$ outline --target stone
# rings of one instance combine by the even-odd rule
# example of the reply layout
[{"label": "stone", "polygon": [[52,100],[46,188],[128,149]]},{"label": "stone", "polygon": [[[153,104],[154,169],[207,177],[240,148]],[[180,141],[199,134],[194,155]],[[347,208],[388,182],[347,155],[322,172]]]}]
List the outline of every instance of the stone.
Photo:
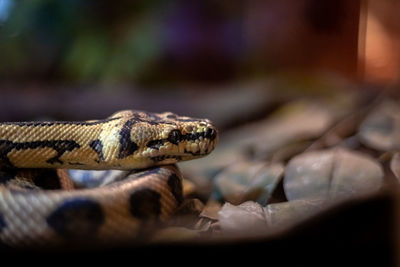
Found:
[{"label": "stone", "polygon": [[244,236],[248,237],[253,236],[259,236],[266,233],[268,230],[268,226],[265,213],[263,207],[259,204],[253,201],[248,201],[236,206],[231,204],[227,202],[223,205],[221,209],[218,213],[219,217],[219,222],[222,234],[225,234],[231,236]]},{"label": "stone", "polygon": [[398,152],[396,152],[392,157],[390,164],[390,167],[393,173],[400,182],[400,153]]},{"label": "stone", "polygon": [[386,100],[376,107],[366,118],[360,126],[358,135],[362,143],[371,148],[376,149],[382,151],[389,151],[398,150],[400,147],[400,107],[399,103],[393,100]]},{"label": "stone", "polygon": [[259,128],[253,131],[254,133],[251,138],[247,138],[252,150],[255,158],[260,159],[266,159],[279,149],[280,149],[289,144],[293,144],[297,141],[301,141],[318,137],[332,124],[335,119],[335,112],[326,105],[312,101],[295,101],[285,105],[272,115],[261,123]]},{"label": "stone", "polygon": [[293,158],[286,167],[284,180],[283,184],[286,197],[290,200],[314,198],[319,199],[337,199],[350,197],[362,194],[374,192],[378,190],[383,182],[383,168],[378,162],[367,155],[341,148],[335,148],[327,150],[314,151],[301,154]]},{"label": "stone", "polygon": [[259,161],[248,161],[244,160],[242,161],[230,166],[215,177],[215,184],[217,189],[222,195],[223,199],[233,204],[239,204],[245,201],[252,200],[257,202],[262,205],[267,204],[272,194],[283,175],[284,167],[281,163],[267,163]]},{"label": "stone", "polygon": [[206,204],[201,213],[200,212],[200,217],[209,218],[207,219],[214,220],[218,220],[218,213],[221,209],[221,205],[219,202],[211,200],[209,200]]},{"label": "stone", "polygon": [[[209,156],[192,161],[187,161],[179,163],[180,168],[185,176],[196,183],[197,189],[205,192],[204,196],[208,194],[209,182],[221,171],[227,167],[250,158],[262,160],[269,159],[274,155],[277,150],[283,149],[289,144],[300,142],[300,146],[304,140],[317,138],[339,117],[339,113],[349,109],[346,107],[334,108],[330,105],[324,102],[319,102],[308,100],[302,100],[298,101],[294,101],[284,105],[272,114],[270,114],[265,118],[256,122],[248,123],[230,130],[220,132],[220,137],[216,149]],[[287,151],[279,157],[287,157]]]},{"label": "stone", "polygon": [[296,200],[285,202],[270,204],[265,207],[265,212],[269,227],[274,228],[283,228],[291,226],[304,220],[316,214],[321,211],[324,207],[324,200],[320,199],[299,199]]}]

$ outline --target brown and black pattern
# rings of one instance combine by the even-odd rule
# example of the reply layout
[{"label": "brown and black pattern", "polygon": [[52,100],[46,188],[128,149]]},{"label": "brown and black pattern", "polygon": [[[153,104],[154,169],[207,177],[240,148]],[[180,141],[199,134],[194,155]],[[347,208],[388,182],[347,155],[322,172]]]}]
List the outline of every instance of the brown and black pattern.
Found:
[{"label": "brown and black pattern", "polygon": [[[164,221],[183,202],[182,176],[178,168],[170,164],[183,160],[189,160],[209,154],[215,148],[218,132],[209,120],[184,117],[171,113],[152,113],[141,111],[121,111],[106,119],[80,122],[8,122],[0,123],[0,243],[16,245],[39,244],[50,241],[58,242],[62,240],[106,240],[110,238],[125,240],[133,236],[137,236],[145,221]],[[46,172],[50,169],[111,169],[136,170],[136,172],[127,172],[125,179],[102,187],[87,189],[61,190],[60,186],[47,181],[53,177]],[[35,187],[16,190],[9,187],[19,174],[30,168],[45,168],[44,176],[38,176],[31,181]],[[31,223],[25,224],[26,219]]]},{"label": "brown and black pattern", "polygon": [[103,149],[103,145],[101,140],[97,139],[94,139],[89,145],[98,155],[98,161],[104,161]]},{"label": "brown and black pattern", "polygon": [[199,139],[200,137],[207,138],[213,141],[217,136],[217,134],[215,130],[210,128],[206,132],[194,133],[190,133],[182,135],[180,131],[178,130],[173,130],[169,133],[168,138],[162,139],[152,140],[147,143],[147,147],[158,149],[167,142],[169,142],[173,144],[177,144],[182,141],[194,141]]},{"label": "brown and black pattern", "polygon": [[119,142],[120,144],[118,158],[120,159],[125,158],[133,154],[139,147],[135,142],[131,140],[131,133],[133,124],[137,123],[137,119],[129,119],[123,126],[119,133],[120,137]]},{"label": "brown and black pattern", "polygon": [[[79,122],[62,121],[46,122],[10,122],[0,123],[0,166],[5,167],[30,168],[39,167],[43,168],[108,169],[130,169],[145,168],[157,164],[172,163],[172,159],[176,161],[187,160],[210,153],[216,143],[217,131],[208,120],[197,119],[186,117],[181,117],[171,113],[152,113],[140,111],[124,111],[117,113],[108,119]],[[181,143],[190,144],[184,148],[174,149],[168,145],[172,144],[178,147]],[[148,147],[155,151],[147,151]],[[169,159],[165,163],[162,159]]]},{"label": "brown and black pattern", "polygon": [[54,149],[57,153],[56,155],[46,160],[47,163],[52,164],[56,163],[63,164],[60,158],[66,151],[71,151],[81,146],[73,140],[48,140],[42,141],[20,142],[14,142],[6,140],[0,140],[0,166],[13,167],[13,165],[10,161],[7,155],[12,151],[15,150],[15,151],[32,149],[43,148],[49,148]]}]

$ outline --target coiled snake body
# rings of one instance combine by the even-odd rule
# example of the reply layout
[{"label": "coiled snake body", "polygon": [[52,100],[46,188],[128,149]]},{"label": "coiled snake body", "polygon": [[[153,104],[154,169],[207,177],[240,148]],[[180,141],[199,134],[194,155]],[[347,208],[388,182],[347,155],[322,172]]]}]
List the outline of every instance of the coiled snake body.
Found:
[{"label": "coiled snake body", "polygon": [[[148,221],[163,221],[178,207],[182,200],[182,175],[174,163],[204,156],[213,150],[217,141],[217,130],[209,120],[178,116],[170,112],[157,114],[140,111],[120,111],[106,119],[80,122],[8,122],[0,123],[0,244],[12,246],[61,243],[66,241],[87,240],[110,242],[138,237]],[[113,169],[126,170],[126,178],[108,185],[91,189],[65,190],[43,190],[39,187],[47,177],[50,169],[79,169],[98,170]]]}]

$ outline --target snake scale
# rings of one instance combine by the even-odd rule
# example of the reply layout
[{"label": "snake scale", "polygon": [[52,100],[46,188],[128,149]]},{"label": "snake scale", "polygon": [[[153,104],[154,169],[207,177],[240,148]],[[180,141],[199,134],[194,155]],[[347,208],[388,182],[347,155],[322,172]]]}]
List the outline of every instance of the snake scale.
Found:
[{"label": "snake scale", "polygon": [[[53,244],[90,240],[98,242],[116,242],[140,237],[149,223],[165,221],[177,208],[183,200],[182,185],[182,176],[178,168],[174,163],[197,158],[207,155],[214,149],[218,138],[215,126],[207,119],[199,119],[177,115],[169,112],[161,113],[128,110],[118,112],[103,120],[81,121],[77,122],[61,121],[7,122],[0,123],[0,246],[12,247]],[[45,190],[39,186],[49,179],[49,170],[61,169],[105,170],[110,169],[125,170],[126,178],[100,187],[68,190],[53,188]]]}]

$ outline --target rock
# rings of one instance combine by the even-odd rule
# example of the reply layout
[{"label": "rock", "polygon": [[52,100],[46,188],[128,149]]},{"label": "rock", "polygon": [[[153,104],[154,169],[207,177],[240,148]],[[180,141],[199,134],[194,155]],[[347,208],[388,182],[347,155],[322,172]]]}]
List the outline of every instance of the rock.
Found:
[{"label": "rock", "polygon": [[303,152],[308,148],[309,148],[312,143],[311,141],[299,141],[294,143],[288,144],[274,152],[271,156],[271,161],[274,162],[286,162],[296,155],[297,155]]},{"label": "rock", "polygon": [[306,198],[324,198],[328,196],[332,169],[332,153],[324,151],[322,152],[315,152],[303,153],[291,159],[286,167],[284,180],[283,184],[286,197],[288,200],[292,200]]},{"label": "rock", "polygon": [[259,159],[263,160],[268,159],[279,149],[284,148],[287,144],[291,144],[320,136],[332,123],[338,116],[337,110],[346,110],[349,108],[343,107],[334,109],[328,104],[324,102],[319,103],[309,100],[299,100],[284,105],[271,115],[263,119],[253,123],[249,123],[228,131],[221,131],[219,141],[217,147],[209,156],[193,161],[181,162],[179,165],[185,177],[188,177],[197,184],[202,184],[202,180],[210,180],[221,170],[226,167],[246,159],[250,156],[254,159]]},{"label": "rock", "polygon": [[300,199],[286,202],[270,204],[265,207],[266,216],[268,223],[270,227],[278,228],[282,228],[290,226],[310,217],[315,214],[321,211],[324,207],[324,200],[320,199]]},{"label": "rock", "polygon": [[227,202],[223,205],[221,209],[218,213],[219,217],[219,222],[222,234],[226,234],[230,236],[260,236],[268,231],[268,226],[265,213],[263,207],[259,204],[255,202],[251,201],[247,201],[237,206],[231,204]]},{"label": "rock", "polygon": [[398,152],[396,152],[392,157],[390,164],[390,167],[393,173],[400,182],[400,153]]},{"label": "rock", "polygon": [[361,142],[367,146],[381,151],[391,151],[396,150],[400,148],[400,107],[399,103],[392,100],[386,100],[379,105],[371,112],[360,126],[359,132],[358,134]]},{"label": "rock", "polygon": [[322,199],[332,199],[355,196],[360,194],[373,192],[379,189],[383,181],[383,170],[381,165],[375,160],[366,155],[341,148],[309,152],[298,155],[291,160],[285,168],[284,187],[285,194],[288,200],[305,199],[311,198]]},{"label": "rock", "polygon": [[264,205],[266,204],[282,177],[284,169],[283,165],[280,163],[275,163],[255,162],[243,160],[227,168],[215,177],[215,181],[216,187],[226,201],[236,205],[248,200],[252,200]]},{"label": "rock", "polygon": [[197,230],[199,233],[210,232],[212,231],[212,225],[216,222],[214,221],[204,217],[201,217],[194,226],[194,230]]},{"label": "rock", "polygon": [[221,205],[219,202],[211,200],[209,200],[206,204],[200,215],[200,217],[209,218],[207,219],[214,220],[218,220],[218,213],[221,209]]},{"label": "rock", "polygon": [[320,136],[333,122],[335,118],[334,112],[325,105],[312,101],[297,101],[292,103],[287,104],[277,111],[274,115],[263,121],[261,125],[258,129],[254,129],[252,137],[248,138],[248,142],[252,149],[255,158],[260,159],[266,159],[277,150],[289,144]]}]

